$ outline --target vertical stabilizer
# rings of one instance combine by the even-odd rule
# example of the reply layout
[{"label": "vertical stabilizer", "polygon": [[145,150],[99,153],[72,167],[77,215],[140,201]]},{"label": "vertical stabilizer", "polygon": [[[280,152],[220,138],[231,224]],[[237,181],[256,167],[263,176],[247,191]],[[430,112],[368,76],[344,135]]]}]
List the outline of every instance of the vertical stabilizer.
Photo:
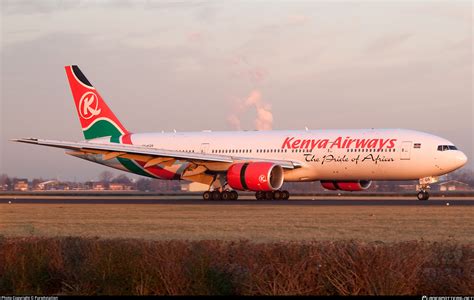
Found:
[{"label": "vertical stabilizer", "polygon": [[98,92],[80,70],[78,66],[74,65],[65,67],[66,72],[76,107],[84,136],[86,140],[102,137],[111,136],[119,136],[129,133],[117,118],[107,105]]}]

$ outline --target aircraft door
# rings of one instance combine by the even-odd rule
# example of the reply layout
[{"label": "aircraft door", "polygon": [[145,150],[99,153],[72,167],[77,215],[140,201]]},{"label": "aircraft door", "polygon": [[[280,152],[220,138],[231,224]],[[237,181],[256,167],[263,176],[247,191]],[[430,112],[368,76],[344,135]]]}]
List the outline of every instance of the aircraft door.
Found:
[{"label": "aircraft door", "polygon": [[410,155],[412,146],[412,142],[410,141],[406,141],[402,142],[400,158],[402,160],[408,160],[410,159]]},{"label": "aircraft door", "polygon": [[208,143],[202,143],[201,146],[200,153],[204,154],[208,153],[210,144]]}]

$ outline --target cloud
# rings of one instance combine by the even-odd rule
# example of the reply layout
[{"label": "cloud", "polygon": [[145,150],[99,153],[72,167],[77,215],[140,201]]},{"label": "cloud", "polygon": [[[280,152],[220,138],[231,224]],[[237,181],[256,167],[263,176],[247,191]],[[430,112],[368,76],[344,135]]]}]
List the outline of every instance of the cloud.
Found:
[{"label": "cloud", "polygon": [[386,35],[377,39],[369,45],[366,49],[367,52],[372,53],[379,53],[391,50],[397,47],[398,47],[413,36],[413,34],[407,33],[400,33],[398,34],[392,34]]},{"label": "cloud", "polygon": [[240,117],[245,113],[251,108],[255,108],[257,115],[254,122],[256,130],[271,130],[273,123],[273,115],[271,109],[271,105],[263,101],[262,94],[260,90],[255,89],[251,91],[249,95],[245,98],[241,99],[237,99],[232,112],[227,118],[229,125],[233,128],[237,130],[241,130],[241,122]]},{"label": "cloud", "polygon": [[232,58],[233,67],[237,70],[232,73],[238,77],[246,78],[254,85],[258,85],[262,83],[268,76],[268,72],[262,67],[257,65],[252,65],[249,61],[246,56],[242,55],[238,55]]},{"label": "cloud", "polygon": [[[102,1],[92,0],[44,0],[40,1],[34,0],[2,0],[2,7],[5,14],[45,14],[60,11],[83,9],[87,10],[93,8],[116,9],[142,8],[146,10],[154,9],[155,10],[169,10],[171,9],[176,10],[191,9],[207,7],[210,3],[201,1],[179,1],[145,0],[106,0]],[[206,16],[210,15],[209,11]]]},{"label": "cloud", "polygon": [[308,16],[300,14],[295,14],[288,16],[288,20],[289,24],[296,25],[301,25],[307,23],[309,19]]}]

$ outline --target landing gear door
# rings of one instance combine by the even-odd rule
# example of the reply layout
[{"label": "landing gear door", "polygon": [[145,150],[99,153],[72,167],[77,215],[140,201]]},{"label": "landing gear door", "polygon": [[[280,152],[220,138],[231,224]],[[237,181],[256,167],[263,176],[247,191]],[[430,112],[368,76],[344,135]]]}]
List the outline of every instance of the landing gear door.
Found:
[{"label": "landing gear door", "polygon": [[208,153],[209,149],[209,143],[202,143],[201,146],[200,153],[204,154]]},{"label": "landing gear door", "polygon": [[402,142],[400,158],[402,160],[408,160],[410,159],[410,155],[412,146],[412,142],[410,141],[406,141]]}]

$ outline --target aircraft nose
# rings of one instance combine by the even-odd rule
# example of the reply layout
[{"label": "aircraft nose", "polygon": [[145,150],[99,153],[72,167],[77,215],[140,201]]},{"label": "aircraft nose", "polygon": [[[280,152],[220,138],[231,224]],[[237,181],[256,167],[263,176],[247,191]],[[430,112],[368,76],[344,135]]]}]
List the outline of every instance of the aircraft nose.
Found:
[{"label": "aircraft nose", "polygon": [[467,157],[463,152],[459,151],[460,152],[456,154],[456,163],[458,168],[462,167],[463,166],[467,163]]}]

